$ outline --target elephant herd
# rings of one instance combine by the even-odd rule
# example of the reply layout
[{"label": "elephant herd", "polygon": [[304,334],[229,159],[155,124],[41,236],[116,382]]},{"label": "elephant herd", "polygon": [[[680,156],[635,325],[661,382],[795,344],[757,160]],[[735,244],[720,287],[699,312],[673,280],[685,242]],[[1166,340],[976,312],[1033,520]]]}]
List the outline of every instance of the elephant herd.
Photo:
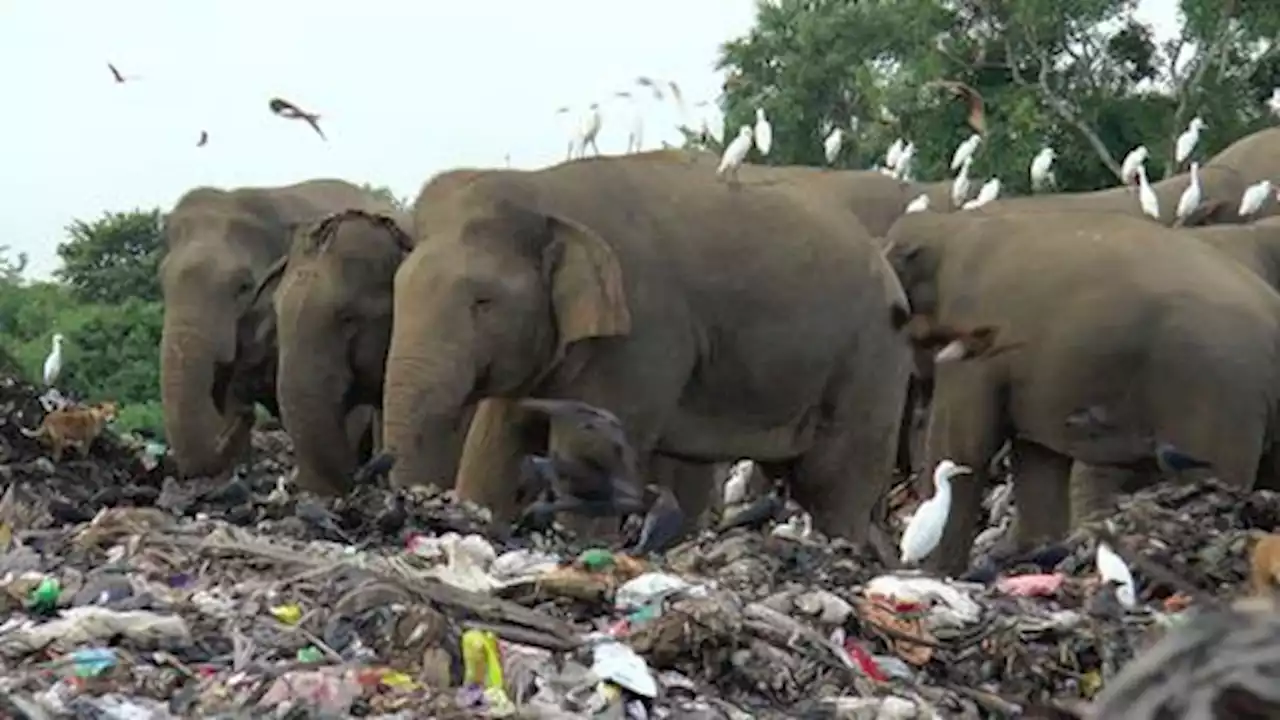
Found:
[{"label": "elephant herd", "polygon": [[[459,496],[511,517],[520,461],[527,453],[603,453],[577,425],[532,414],[514,401],[528,396],[574,399],[609,409],[623,421],[644,478],[671,487],[691,519],[714,502],[717,464],[750,457],[770,476],[787,478],[789,491],[823,533],[884,545],[875,514],[910,441],[914,402],[928,402],[928,432],[915,465],[929,467],[945,456],[978,471],[955,484],[951,517],[934,568],[957,573],[967,564],[990,460],[1011,442],[1021,545],[1060,535],[1140,478],[1159,440],[1212,461],[1220,477],[1239,485],[1280,487],[1280,217],[1243,225],[1234,210],[1246,185],[1280,172],[1280,128],[1246,137],[1203,165],[1206,204],[1189,228],[1169,228],[1144,217],[1130,188],[999,200],[975,211],[951,212],[949,184],[903,184],[878,172],[743,166],[737,186],[716,180],[713,157],[672,151],[576,160],[539,170],[453,170],[428,180],[408,213],[343,180],[315,180],[285,187],[191,190],[169,214],[160,276],[166,304],[160,363],[166,435],[184,475],[221,475],[245,456],[257,403],[278,415],[294,442],[299,485],[320,492],[342,492],[376,446],[395,456],[392,483],[455,486]],[[904,315],[959,326],[993,325],[1022,347],[999,356],[936,366],[900,331]],[[1180,175],[1155,186],[1175,199],[1188,180]],[[932,211],[903,214],[920,193],[930,193]]]}]

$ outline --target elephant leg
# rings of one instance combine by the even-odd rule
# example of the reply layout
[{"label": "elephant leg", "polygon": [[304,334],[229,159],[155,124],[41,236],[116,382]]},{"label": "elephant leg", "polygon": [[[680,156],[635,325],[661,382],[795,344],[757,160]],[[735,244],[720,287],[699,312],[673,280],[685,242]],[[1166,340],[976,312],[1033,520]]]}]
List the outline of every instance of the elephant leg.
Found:
[{"label": "elephant leg", "polygon": [[1094,515],[1109,510],[1118,496],[1133,479],[1134,473],[1125,469],[1092,465],[1077,462],[1072,469],[1070,478],[1069,529],[1074,529]]},{"label": "elephant leg", "polygon": [[696,463],[655,455],[650,462],[650,482],[670,488],[673,492],[685,517],[683,533],[696,532],[699,526],[708,519],[716,493],[719,489],[717,466],[709,463]]},{"label": "elephant leg", "polygon": [[1012,457],[1014,472],[1013,498],[1017,509],[1017,515],[1012,533],[1018,551],[1030,550],[1047,542],[1059,541],[1068,534],[1070,527],[1070,511],[1068,486],[1072,476],[1072,459],[1035,442],[1018,438],[1012,442]]},{"label": "elephant leg", "polygon": [[349,447],[356,448],[357,456],[357,466],[361,466],[372,457],[373,449],[370,432],[374,422],[374,412],[372,407],[367,405],[358,405],[347,414],[345,421],[345,432]]},{"label": "elephant leg", "polygon": [[949,368],[939,373],[930,415],[926,472],[931,474],[939,460],[947,459],[972,468],[973,474],[960,476],[952,480],[952,505],[939,547],[926,559],[926,566],[936,572],[959,576],[967,569],[974,539],[982,518],[982,500],[989,481],[989,463],[1005,441],[1003,414],[998,383],[981,367]]},{"label": "elephant leg", "polygon": [[372,417],[370,431],[369,435],[372,443],[372,455],[380,454],[384,448],[382,430],[382,411],[378,408],[374,408]]},{"label": "elephant leg", "polygon": [[224,427],[217,438],[216,449],[223,462],[224,469],[220,475],[228,478],[238,464],[250,461],[251,435],[255,422],[255,411],[253,403],[233,403],[229,402]]},{"label": "elephant leg", "polygon": [[546,442],[533,442],[531,435],[537,435],[539,427],[545,432],[546,423],[516,405],[515,401],[498,398],[489,398],[479,403],[472,418],[463,443],[454,487],[457,498],[489,508],[495,518],[508,521],[514,518],[516,512],[514,491],[523,455],[541,449]]}]

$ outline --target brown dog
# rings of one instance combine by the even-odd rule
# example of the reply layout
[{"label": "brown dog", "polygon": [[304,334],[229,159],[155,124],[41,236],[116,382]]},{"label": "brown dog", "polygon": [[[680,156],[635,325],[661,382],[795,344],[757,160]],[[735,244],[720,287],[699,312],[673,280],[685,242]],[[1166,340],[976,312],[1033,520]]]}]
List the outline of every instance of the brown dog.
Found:
[{"label": "brown dog", "polygon": [[64,408],[52,411],[46,415],[36,430],[20,429],[25,436],[43,440],[52,448],[52,459],[56,462],[60,461],[65,448],[72,445],[76,446],[81,457],[86,457],[93,442],[102,432],[106,424],[114,418],[118,409],[116,403],[109,401],[95,405],[75,408]]}]

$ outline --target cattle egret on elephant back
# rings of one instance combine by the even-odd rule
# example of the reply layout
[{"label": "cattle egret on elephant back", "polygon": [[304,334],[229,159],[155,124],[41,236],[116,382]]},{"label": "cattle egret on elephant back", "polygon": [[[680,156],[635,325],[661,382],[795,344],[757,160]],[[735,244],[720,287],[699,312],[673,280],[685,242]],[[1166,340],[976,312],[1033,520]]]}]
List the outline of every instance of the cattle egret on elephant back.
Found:
[{"label": "cattle egret on elephant back", "polygon": [[1243,218],[1257,213],[1263,208],[1267,201],[1274,193],[1273,185],[1270,180],[1265,179],[1248,187],[1243,194],[1238,213]]},{"label": "cattle egret on elephant back", "polygon": [[51,387],[55,384],[59,376],[63,365],[62,346],[64,338],[61,333],[55,333],[52,337],[52,348],[43,365],[43,381],[46,386]]},{"label": "cattle egret on elephant back", "polygon": [[1192,162],[1190,170],[1190,181],[1180,197],[1176,209],[1176,217],[1179,223],[1185,223],[1199,206],[1202,199],[1202,192],[1199,179],[1199,166],[1197,162]]},{"label": "cattle egret on elephant back", "polygon": [[716,173],[720,177],[730,172],[734,182],[736,182],[738,169],[750,151],[753,143],[752,127],[743,124],[734,140],[726,147]]},{"label": "cattle egret on elephant back", "polygon": [[911,171],[916,151],[916,147],[913,142],[908,142],[901,154],[897,165],[894,171],[894,176],[901,181],[908,181],[911,177]]},{"label": "cattle egret on elephant back", "polygon": [[971,161],[967,160],[961,166],[952,184],[951,193],[951,198],[953,206],[958,207],[962,206],[969,199],[970,186],[970,182],[968,174]]},{"label": "cattle egret on elephant back", "polygon": [[905,147],[905,140],[901,138],[897,138],[888,148],[885,155],[885,168],[892,170],[896,168],[903,152]]},{"label": "cattle egret on elephant back", "polygon": [[1198,116],[1191,119],[1187,129],[1177,137],[1175,145],[1175,162],[1179,166],[1188,159],[1198,143],[1201,131],[1209,126]]},{"label": "cattle egret on elephant back", "polygon": [[843,142],[843,130],[837,127],[831,130],[825,139],[823,145],[824,151],[824,155],[828,165],[833,165],[838,158]]},{"label": "cattle egret on elephant back", "polygon": [[631,104],[632,116],[632,125],[628,134],[626,153],[640,152],[643,144],[644,122],[643,108],[639,101],[628,91],[615,92],[616,97],[624,98]]},{"label": "cattle egret on elephant back", "polygon": [[921,194],[912,200],[907,206],[905,210],[905,213],[921,212],[927,210],[930,205],[930,199],[928,194]]},{"label": "cattle egret on elephant back", "polygon": [[965,210],[978,208],[993,201],[998,198],[1002,184],[998,178],[992,178],[983,184],[975,198],[961,206]]},{"label": "cattle egret on elephant back", "polygon": [[973,158],[983,137],[975,133],[958,145],[953,154],[950,166],[951,171],[957,170],[965,163]]},{"label": "cattle egret on elephant back", "polygon": [[900,541],[901,559],[902,563],[907,564],[919,562],[935,550],[941,539],[948,520],[952,496],[951,479],[956,475],[973,472],[970,467],[958,465],[947,458],[938,463],[933,474],[934,492],[933,496],[921,503],[907,524]]},{"label": "cattle egret on elephant back", "polygon": [[765,112],[762,108],[756,108],[756,122],[754,130],[754,139],[755,145],[760,152],[762,156],[768,156],[771,149],[773,136],[772,127],[767,118]]},{"label": "cattle egret on elephant back", "polygon": [[1030,178],[1033,189],[1037,191],[1042,190],[1051,183],[1052,175],[1051,167],[1056,157],[1056,151],[1051,147],[1044,147],[1033,159],[1030,166]]},{"label": "cattle egret on elephant back", "polygon": [[582,118],[575,141],[580,157],[585,155],[586,148],[589,143],[597,156],[600,154],[597,142],[598,133],[603,125],[598,103],[592,103],[589,107],[586,115]]},{"label": "cattle egret on elephant back", "polygon": [[1125,157],[1122,163],[1121,174],[1121,179],[1124,184],[1132,184],[1138,181],[1138,169],[1143,166],[1149,155],[1149,149],[1144,145],[1139,145],[1130,151]]},{"label": "cattle egret on elephant back", "polygon": [[1096,554],[1096,564],[1099,575],[1104,584],[1109,583],[1116,583],[1115,591],[1117,600],[1126,608],[1131,609],[1136,606],[1136,587],[1130,569],[1121,557],[1112,550],[1106,542],[1098,542]]},{"label": "cattle egret on elephant back", "polygon": [[1268,101],[1268,106],[1272,114],[1278,118],[1280,118],[1280,87],[1274,88],[1273,89],[1270,99]]},{"label": "cattle egret on elephant back", "polygon": [[1143,212],[1150,217],[1158,221],[1160,220],[1160,211],[1158,198],[1151,186],[1148,180],[1144,164],[1139,164],[1136,172],[1138,177],[1139,187],[1139,196],[1140,206]]}]

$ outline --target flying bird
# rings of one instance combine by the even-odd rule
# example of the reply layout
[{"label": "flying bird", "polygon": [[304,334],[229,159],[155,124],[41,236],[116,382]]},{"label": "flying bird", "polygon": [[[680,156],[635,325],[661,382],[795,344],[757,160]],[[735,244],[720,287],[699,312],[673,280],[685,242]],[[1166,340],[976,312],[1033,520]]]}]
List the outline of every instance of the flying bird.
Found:
[{"label": "flying bird", "polygon": [[65,337],[60,333],[54,333],[52,337],[52,348],[45,361],[43,367],[43,378],[44,384],[48,387],[52,387],[58,379],[63,366],[62,344]]},{"label": "flying bird", "polygon": [[1179,166],[1188,159],[1198,143],[1201,131],[1208,127],[1201,117],[1197,116],[1192,118],[1186,130],[1179,135],[1175,143],[1175,162]]},{"label": "flying bird", "polygon": [[972,472],[971,468],[957,464],[947,458],[938,463],[933,473],[934,495],[919,505],[905,528],[900,542],[901,560],[903,564],[916,563],[925,558],[936,549],[942,537],[949,515],[952,495],[951,480],[956,475]]},{"label": "flying bird", "polygon": [[762,156],[768,156],[771,149],[773,136],[772,127],[766,116],[765,111],[761,108],[756,108],[756,121],[754,129],[754,140],[756,148],[759,150]]},{"label": "flying bird", "polygon": [[1144,145],[1139,145],[1130,151],[1125,157],[1122,163],[1121,174],[1121,179],[1124,184],[1132,184],[1138,180],[1138,171],[1142,167],[1149,156],[1149,149]]},{"label": "flying bird", "polygon": [[139,78],[136,76],[127,76],[121,73],[115,65],[109,62],[107,64],[115,82],[121,84],[129,80],[135,80]]},{"label": "flying bird", "polygon": [[838,127],[831,130],[823,142],[824,155],[828,165],[833,165],[838,158],[841,148],[843,144],[844,134],[842,129]]},{"label": "flying bird", "polygon": [[1128,609],[1136,607],[1136,587],[1130,569],[1121,557],[1112,550],[1106,542],[1099,542],[1096,551],[1096,564],[1100,577],[1104,584],[1115,583],[1115,596],[1122,606]]},{"label": "flying bird", "polygon": [[926,193],[922,193],[911,201],[906,207],[905,212],[906,213],[922,212],[928,209],[930,205],[930,196]]},{"label": "flying bird", "polygon": [[208,131],[201,131],[196,147],[204,147],[207,143],[209,138]]},{"label": "flying bird", "polygon": [[1030,164],[1030,178],[1032,187],[1035,191],[1040,191],[1052,183],[1053,174],[1051,168],[1056,156],[1056,151],[1051,147],[1046,146],[1037,153]]},{"label": "flying bird", "polygon": [[954,171],[960,169],[962,165],[972,160],[982,140],[982,136],[976,133],[974,133],[956,147],[951,160],[950,169]]},{"label": "flying bird", "polygon": [[303,120],[309,124],[322,140],[328,140],[319,125],[320,114],[306,112],[291,102],[277,97],[269,100],[269,108],[274,114],[287,119]]},{"label": "flying bird", "polygon": [[1276,194],[1272,182],[1265,179],[1248,187],[1243,194],[1237,213],[1242,217],[1246,217],[1258,213],[1272,196]]},{"label": "flying bird", "polygon": [[679,535],[684,525],[684,514],[676,498],[669,488],[649,484],[645,489],[656,496],[645,517],[638,542],[632,551],[635,556],[665,550]]},{"label": "flying bird", "polygon": [[1202,200],[1202,191],[1199,178],[1199,164],[1193,160],[1190,166],[1190,182],[1181,195],[1177,204],[1175,216],[1179,224],[1185,223],[1199,206]]},{"label": "flying bird", "polygon": [[1137,167],[1137,173],[1139,185],[1139,198],[1140,206],[1143,212],[1150,217],[1158,221],[1161,219],[1158,197],[1149,183],[1144,165],[1140,163]]},{"label": "flying bird", "polygon": [[645,76],[641,76],[636,79],[636,84],[648,88],[653,92],[655,99],[660,101],[664,99],[664,95],[658,83],[651,78]]},{"label": "flying bird", "polygon": [[725,149],[716,171],[717,176],[724,176],[726,172],[730,174],[732,182],[736,184],[738,169],[750,151],[753,143],[753,132],[751,127],[747,125],[742,125],[737,136]]}]

